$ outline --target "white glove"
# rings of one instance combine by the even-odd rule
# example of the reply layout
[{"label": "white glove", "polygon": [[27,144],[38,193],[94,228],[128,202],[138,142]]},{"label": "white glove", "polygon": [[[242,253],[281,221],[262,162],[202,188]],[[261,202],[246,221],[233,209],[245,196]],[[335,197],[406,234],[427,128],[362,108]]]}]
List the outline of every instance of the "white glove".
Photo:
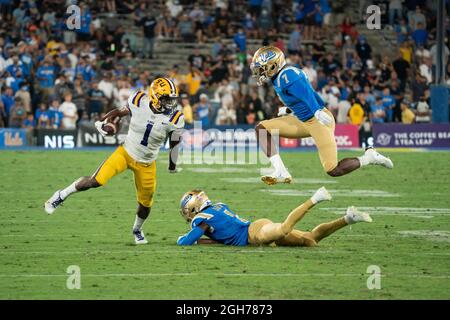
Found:
[{"label": "white glove", "polygon": [[284,116],[288,115],[292,113],[292,110],[287,107],[280,107],[277,116]]},{"label": "white glove", "polygon": [[107,135],[107,132],[102,129],[102,127],[105,122],[103,121],[96,121],[94,124],[94,125],[99,133],[104,137],[108,136]]},{"label": "white glove", "polygon": [[318,121],[320,123],[323,125],[328,126],[332,124],[332,119],[327,113],[322,110],[317,110],[314,115],[315,117]]},{"label": "white glove", "polygon": [[182,171],[183,169],[179,167],[176,167],[174,170],[168,169],[169,173],[178,173]]}]

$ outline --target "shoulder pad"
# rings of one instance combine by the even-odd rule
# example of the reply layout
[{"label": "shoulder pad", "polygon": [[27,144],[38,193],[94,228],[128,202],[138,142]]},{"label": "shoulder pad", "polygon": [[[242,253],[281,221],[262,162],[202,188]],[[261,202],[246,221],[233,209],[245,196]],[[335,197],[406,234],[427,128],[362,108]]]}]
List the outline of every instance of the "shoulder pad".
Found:
[{"label": "shoulder pad", "polygon": [[191,222],[191,227],[193,228],[197,226],[203,222],[210,219],[214,217],[214,215],[203,212],[200,212],[195,216]]},{"label": "shoulder pad", "polygon": [[293,83],[299,80],[303,77],[307,78],[306,77],[305,73],[300,69],[296,67],[292,66],[287,66],[279,73],[275,81],[278,87],[283,86],[288,86]]},{"label": "shoulder pad", "polygon": [[169,117],[169,121],[171,125],[172,126],[176,129],[180,129],[184,127],[185,122],[184,121],[184,116],[182,112],[178,110],[174,111]]},{"label": "shoulder pad", "polygon": [[128,102],[129,106],[133,106],[138,107],[140,106],[140,104],[146,96],[147,95],[143,92],[138,90],[129,97]]}]

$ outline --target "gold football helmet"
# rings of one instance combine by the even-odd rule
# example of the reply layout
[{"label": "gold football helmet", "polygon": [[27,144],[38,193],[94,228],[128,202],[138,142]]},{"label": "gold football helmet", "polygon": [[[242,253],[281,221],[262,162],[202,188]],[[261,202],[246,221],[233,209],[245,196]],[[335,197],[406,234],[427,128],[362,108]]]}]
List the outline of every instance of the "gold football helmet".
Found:
[{"label": "gold football helmet", "polygon": [[176,85],[168,78],[156,78],[151,84],[148,91],[153,107],[157,110],[163,112],[170,111],[174,109],[177,105],[178,101],[178,89]]},{"label": "gold football helmet", "polygon": [[257,85],[260,86],[271,78],[275,75],[284,67],[286,63],[284,53],[278,48],[274,46],[264,46],[257,50],[254,55],[250,67],[253,75],[257,80]]},{"label": "gold football helmet", "polygon": [[195,215],[199,213],[203,209],[212,203],[209,199],[205,192],[202,190],[194,189],[196,190],[189,191],[184,194],[181,199],[180,204],[181,211],[180,212],[183,217],[187,222],[191,222]]}]

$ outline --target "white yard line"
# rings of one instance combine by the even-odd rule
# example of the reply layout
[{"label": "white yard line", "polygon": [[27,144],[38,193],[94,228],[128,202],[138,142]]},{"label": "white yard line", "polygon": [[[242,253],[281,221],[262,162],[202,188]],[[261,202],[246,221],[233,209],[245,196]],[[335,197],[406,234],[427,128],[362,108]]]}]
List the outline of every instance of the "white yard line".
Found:
[{"label": "white yard line", "polygon": [[[330,189],[328,190],[333,196],[340,197],[400,197],[400,195],[395,193],[391,193],[386,191],[380,190],[371,190],[349,189]],[[317,190],[313,189],[302,190],[290,189],[260,189],[261,192],[268,193],[277,196],[311,196]]]},{"label": "white yard line", "polygon": [[[368,275],[364,273],[107,273],[103,274],[82,274],[81,277],[92,277],[96,278],[105,277],[203,277],[207,275],[214,277],[367,277]],[[381,277],[395,277],[418,278],[428,278],[449,279],[450,275],[444,274],[427,275],[419,274],[412,274],[408,273],[404,274],[399,274],[391,273],[385,274],[381,273]],[[26,278],[41,277],[45,278],[50,277],[63,277],[65,278],[69,276],[68,274],[0,274],[0,278]]]}]

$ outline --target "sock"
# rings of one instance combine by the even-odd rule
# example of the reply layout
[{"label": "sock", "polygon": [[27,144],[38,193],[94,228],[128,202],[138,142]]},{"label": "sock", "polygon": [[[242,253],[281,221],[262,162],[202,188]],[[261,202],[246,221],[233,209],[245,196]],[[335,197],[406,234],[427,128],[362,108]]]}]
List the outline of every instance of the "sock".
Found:
[{"label": "sock", "polygon": [[141,218],[137,215],[136,214],[135,223],[134,221],[133,231],[140,230],[141,230],[142,226],[145,221],[146,220]]},{"label": "sock", "polygon": [[62,200],[64,200],[70,195],[74,193],[78,192],[78,191],[75,186],[77,184],[78,180],[74,181],[74,182],[64,189],[60,191],[60,196]]},{"label": "sock", "polygon": [[287,169],[286,169],[282,160],[279,154],[272,155],[269,159],[272,165],[275,169],[276,171],[287,172]]},{"label": "sock", "polygon": [[366,166],[369,165],[369,160],[368,158],[365,154],[362,156],[356,158],[358,159],[360,163],[360,167]]},{"label": "sock", "polygon": [[301,220],[308,210],[314,206],[314,204],[310,199],[292,211],[286,219],[282,224],[282,229],[285,234],[287,234],[291,232],[298,221]]}]

